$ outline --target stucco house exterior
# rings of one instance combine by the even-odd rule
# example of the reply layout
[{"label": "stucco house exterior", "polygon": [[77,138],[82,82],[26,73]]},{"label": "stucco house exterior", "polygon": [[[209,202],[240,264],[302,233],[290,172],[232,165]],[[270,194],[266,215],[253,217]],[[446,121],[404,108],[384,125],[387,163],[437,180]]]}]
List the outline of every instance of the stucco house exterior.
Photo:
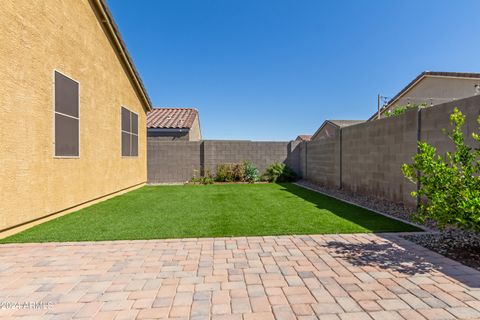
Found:
[{"label": "stucco house exterior", "polygon": [[0,109],[2,124],[0,131],[0,186],[2,197],[0,204],[0,232],[25,224],[57,216],[143,185],[147,181],[146,134],[146,113],[152,109],[150,100],[105,3],[101,0],[57,0],[41,1],[19,0],[5,0],[0,2],[2,17],[0,21]]},{"label": "stucco house exterior", "polygon": [[181,140],[188,141],[198,141],[202,140],[202,137],[198,110],[194,108],[156,108],[147,114],[147,134],[149,139],[169,141]]},{"label": "stucco house exterior", "polygon": [[339,133],[341,128],[361,123],[366,122],[363,120],[325,120],[322,124],[312,136],[311,139],[313,141],[333,137],[337,136]]},{"label": "stucco house exterior", "polygon": [[[380,118],[390,111],[393,111],[396,107],[411,104],[425,104],[428,106],[432,106],[480,94],[480,73],[443,72],[438,72],[426,71],[421,73],[406,86],[401,90],[384,106],[380,109]],[[369,118],[369,121],[374,120],[379,118],[378,111]]]}]

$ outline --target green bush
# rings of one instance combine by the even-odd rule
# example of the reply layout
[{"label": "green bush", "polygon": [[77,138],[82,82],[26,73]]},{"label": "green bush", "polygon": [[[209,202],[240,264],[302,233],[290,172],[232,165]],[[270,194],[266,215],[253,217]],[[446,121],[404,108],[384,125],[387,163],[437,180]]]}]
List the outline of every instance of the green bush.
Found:
[{"label": "green bush", "polygon": [[199,170],[194,170],[194,173],[191,179],[190,180],[191,183],[197,184],[205,184],[205,185],[214,183],[213,175],[211,174],[209,170],[206,170],[205,174],[202,176],[197,177],[198,171]]},{"label": "green bush", "polygon": [[388,117],[392,117],[400,115],[406,112],[407,110],[416,108],[419,109],[425,108],[427,105],[426,103],[422,103],[420,104],[410,104],[406,105],[398,106],[394,109],[387,112],[386,115]]},{"label": "green bush", "polygon": [[193,174],[191,178],[190,177],[190,182],[192,183],[196,183],[200,181],[200,177],[196,176],[198,175],[198,170],[194,169],[193,172]]},{"label": "green bush", "polygon": [[250,183],[253,183],[259,180],[259,176],[258,175],[259,173],[257,168],[251,163],[247,161],[245,162],[244,163],[244,180]]},{"label": "green bush", "polygon": [[201,183],[206,185],[215,183],[214,182],[214,178],[213,173],[212,175],[209,169],[205,170],[204,175],[205,176],[201,177]]},{"label": "green bush", "polygon": [[297,176],[294,171],[289,168],[289,167],[282,163],[275,163],[270,165],[262,176],[262,179],[266,181],[273,182],[286,182],[295,181],[297,177]]},{"label": "green bush", "polygon": [[[414,197],[420,196],[421,202],[415,217],[421,222],[433,219],[442,230],[448,226],[454,226],[464,229],[480,232],[480,147],[473,148],[465,144],[462,128],[466,117],[456,108],[450,116],[452,130],[446,133],[455,145],[455,152],[448,152],[443,156],[438,154],[434,147],[424,142],[418,142],[419,151],[413,158],[413,164],[404,164],[402,170],[406,178],[419,185],[418,192],[411,192]],[[480,135],[472,133],[474,140],[480,144]],[[477,121],[480,126],[480,116]]]}]

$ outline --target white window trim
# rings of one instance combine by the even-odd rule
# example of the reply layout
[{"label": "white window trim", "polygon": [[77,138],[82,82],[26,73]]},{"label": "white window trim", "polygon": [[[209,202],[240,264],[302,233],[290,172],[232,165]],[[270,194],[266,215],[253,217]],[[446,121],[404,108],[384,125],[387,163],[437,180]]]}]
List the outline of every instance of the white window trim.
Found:
[{"label": "white window trim", "polygon": [[[120,111],[120,154],[122,158],[134,158],[139,157],[139,153],[138,151],[139,147],[138,132],[140,128],[139,127],[138,123],[139,118],[139,114],[133,111],[129,108],[126,106],[121,106]],[[129,155],[127,156],[122,154],[122,133],[126,133],[128,134],[137,136],[137,155]],[[122,127],[122,108],[123,108],[132,113],[136,115],[137,115],[137,134],[123,130]],[[132,124],[131,117],[130,118],[130,128],[132,128]],[[130,144],[130,154],[131,152],[131,142]]]},{"label": "white window trim", "polygon": [[[81,87],[80,82],[74,79],[65,73],[56,69],[53,70],[52,90],[53,96],[52,94],[53,110],[53,120],[52,118],[53,124],[52,129],[53,133],[52,138],[52,144],[53,148],[52,152],[53,154],[53,158],[58,159],[79,159],[81,155],[81,139],[80,135],[81,129],[81,107],[80,103]],[[78,120],[78,156],[60,156],[56,155],[55,150],[55,146],[56,142],[55,137],[55,115],[57,114]],[[78,84],[78,118],[59,112],[58,113],[55,109],[55,75],[56,72],[70,79]]]}]

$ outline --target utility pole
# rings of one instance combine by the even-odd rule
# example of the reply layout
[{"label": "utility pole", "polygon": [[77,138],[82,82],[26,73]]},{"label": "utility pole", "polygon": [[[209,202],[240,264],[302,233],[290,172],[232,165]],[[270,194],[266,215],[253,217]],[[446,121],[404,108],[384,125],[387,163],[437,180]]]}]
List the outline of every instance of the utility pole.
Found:
[{"label": "utility pole", "polygon": [[387,97],[380,94],[378,94],[377,97],[377,109],[378,107],[377,115],[377,119],[380,119],[381,117],[382,101],[383,99],[383,103],[384,107],[386,105]]},{"label": "utility pole", "polygon": [[378,110],[377,119],[380,119],[381,117],[381,96],[379,93],[377,96],[377,104]]}]

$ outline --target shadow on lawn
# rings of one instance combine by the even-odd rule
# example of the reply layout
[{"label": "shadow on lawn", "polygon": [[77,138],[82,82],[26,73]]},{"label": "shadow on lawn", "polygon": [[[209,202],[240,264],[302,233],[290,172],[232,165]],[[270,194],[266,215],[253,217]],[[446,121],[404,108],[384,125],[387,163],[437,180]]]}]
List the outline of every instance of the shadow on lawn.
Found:
[{"label": "shadow on lawn", "polygon": [[[387,271],[397,272],[409,276],[421,275],[430,276],[440,272],[458,281],[471,288],[480,288],[480,272],[449,259],[405,239],[395,234],[376,234],[387,241],[378,242],[354,243],[340,241],[329,241],[324,245],[333,252],[334,256],[345,260],[350,264],[357,267],[372,267]],[[374,225],[374,219],[369,223],[362,214],[348,212],[349,206],[344,207],[332,198],[320,195],[295,185],[282,184],[284,190],[315,204],[318,208],[326,209],[343,218],[351,221],[363,227],[371,230]],[[379,229],[373,228],[374,231]]]},{"label": "shadow on lawn", "polygon": [[383,216],[363,208],[352,205],[342,201],[301,187],[296,185],[286,183],[288,184],[280,184],[283,191],[288,192],[309,202],[315,204],[317,208],[327,210],[339,217],[356,224],[372,232],[418,232],[423,230],[408,224],[403,223],[399,221],[387,218]]}]

